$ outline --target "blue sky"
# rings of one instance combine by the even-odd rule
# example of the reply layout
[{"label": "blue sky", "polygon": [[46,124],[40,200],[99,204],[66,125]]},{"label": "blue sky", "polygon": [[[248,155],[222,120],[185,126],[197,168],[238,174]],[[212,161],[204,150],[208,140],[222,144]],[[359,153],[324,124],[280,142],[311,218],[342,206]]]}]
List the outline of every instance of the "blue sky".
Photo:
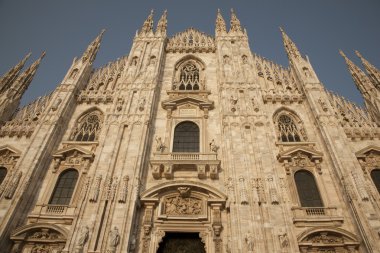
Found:
[{"label": "blue sky", "polygon": [[107,29],[95,64],[96,68],[125,55],[128,55],[135,32],[140,27],[153,7],[156,22],[164,9],[168,9],[168,36],[172,35],[189,27],[194,27],[213,36],[217,8],[220,8],[225,19],[229,22],[230,8],[234,8],[242,24],[248,31],[251,51],[287,67],[288,63],[278,27],[282,26],[304,54],[308,55],[320,79],[328,89],[336,92],[361,105],[362,100],[338,51],[341,48],[356,64],[360,63],[353,51],[358,49],[371,63],[380,68],[380,14],[380,0],[336,0],[332,1],[324,0],[317,1],[297,0],[269,0],[255,1],[251,0],[219,1],[194,0],[190,1],[176,0],[105,1],[93,0],[67,0],[63,1],[45,0],[22,1],[18,0],[0,0],[0,75],[4,73],[26,55],[30,50],[33,54],[27,63],[29,64],[39,56],[45,49],[47,53],[31,85],[23,97],[22,104],[27,103],[42,95],[49,93],[60,83],[75,56],[80,56],[90,42],[103,28]]}]

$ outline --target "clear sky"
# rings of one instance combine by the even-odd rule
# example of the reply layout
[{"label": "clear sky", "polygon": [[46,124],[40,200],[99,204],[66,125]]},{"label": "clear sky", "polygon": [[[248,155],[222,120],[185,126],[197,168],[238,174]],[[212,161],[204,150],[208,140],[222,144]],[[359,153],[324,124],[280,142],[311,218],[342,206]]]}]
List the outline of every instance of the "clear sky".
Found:
[{"label": "clear sky", "polygon": [[168,9],[168,35],[170,36],[189,27],[194,27],[213,36],[217,8],[219,8],[228,24],[230,17],[230,8],[234,8],[243,26],[248,30],[251,51],[287,67],[288,63],[278,27],[282,26],[303,53],[308,55],[320,79],[328,89],[336,92],[361,105],[362,99],[354,84],[342,58],[337,51],[341,48],[356,64],[360,63],[353,51],[358,49],[371,63],[380,68],[380,0],[374,0],[275,0],[193,0],[189,1],[177,0],[141,0],[137,1],[95,0],[0,0],[0,75],[4,73],[26,55],[30,50],[33,54],[27,66],[46,49],[47,53],[31,85],[23,97],[22,104],[28,103],[37,97],[49,93],[61,82],[75,56],[80,56],[87,46],[102,29],[107,29],[94,67],[99,67],[129,53],[135,31],[140,28],[152,8],[155,10],[155,22],[159,19],[164,9]]}]

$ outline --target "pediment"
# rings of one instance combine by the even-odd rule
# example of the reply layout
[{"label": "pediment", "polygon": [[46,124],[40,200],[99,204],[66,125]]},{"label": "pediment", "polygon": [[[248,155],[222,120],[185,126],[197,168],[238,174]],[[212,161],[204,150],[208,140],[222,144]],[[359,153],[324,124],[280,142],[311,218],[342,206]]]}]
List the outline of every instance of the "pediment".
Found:
[{"label": "pediment", "polygon": [[94,154],[93,152],[88,150],[81,147],[75,146],[70,146],[63,149],[56,151],[53,155],[54,158],[58,158],[62,159],[66,157],[74,155],[74,156],[79,155],[85,158],[90,158],[91,160],[94,156]]},{"label": "pediment", "polygon": [[18,149],[11,147],[13,146],[6,145],[2,145],[4,146],[0,146],[0,154],[7,153],[11,156],[15,157],[19,157],[21,154],[21,153]]},{"label": "pediment", "polygon": [[361,158],[367,157],[367,156],[371,154],[380,155],[380,147],[374,145],[370,145],[365,148],[360,150],[355,153],[356,157]]},{"label": "pediment", "polygon": [[22,226],[13,231],[11,236],[11,240],[19,241],[20,240],[33,241],[56,242],[65,242],[68,234],[67,230],[61,227],[54,224],[40,223],[42,224],[31,224]]},{"label": "pediment", "polygon": [[198,96],[186,95],[182,96],[171,98],[162,102],[162,107],[165,109],[169,108],[173,110],[174,109],[175,109],[179,106],[188,104],[197,106],[201,109],[205,108],[212,109],[213,105],[213,102],[207,99],[202,98]]},{"label": "pediment", "polygon": [[311,161],[317,160],[321,160],[323,155],[322,152],[317,151],[312,148],[308,147],[303,147],[298,146],[298,147],[291,148],[287,150],[280,152],[277,157],[280,162],[284,161],[285,160],[290,160],[295,157],[297,157],[301,155],[305,155],[310,158]]}]

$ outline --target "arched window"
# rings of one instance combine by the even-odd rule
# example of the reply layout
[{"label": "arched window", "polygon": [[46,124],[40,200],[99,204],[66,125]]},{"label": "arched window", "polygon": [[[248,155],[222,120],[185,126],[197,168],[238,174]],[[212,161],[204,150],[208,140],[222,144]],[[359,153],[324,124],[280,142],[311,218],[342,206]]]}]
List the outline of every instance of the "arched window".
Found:
[{"label": "arched window", "polygon": [[181,123],[176,126],[174,133],[173,152],[199,152],[199,128],[196,124],[192,122],[187,121]]},{"label": "arched window", "polygon": [[323,207],[323,205],[318,188],[313,175],[309,172],[305,170],[300,170],[295,173],[294,177],[297,190],[300,202],[302,207]]},{"label": "arched window", "polygon": [[298,128],[291,116],[284,114],[283,114],[278,117],[277,124],[279,136],[278,137],[279,141],[286,142],[299,142],[304,140],[305,135],[303,131],[303,128]]},{"label": "arched window", "polygon": [[380,193],[380,169],[375,169],[371,171],[371,177],[379,193]]},{"label": "arched window", "polygon": [[101,112],[96,110],[84,115],[77,121],[77,125],[72,135],[72,140],[77,141],[94,141],[98,139],[98,135],[101,129],[102,120],[102,116]]},{"label": "arched window", "polygon": [[0,167],[0,185],[1,185],[5,178],[7,173],[7,169],[4,167]]},{"label": "arched window", "polygon": [[199,90],[199,78],[200,80],[199,74],[199,70],[195,64],[190,62],[186,64],[185,64],[180,71],[180,75],[179,90]]},{"label": "arched window", "polygon": [[58,205],[67,205],[69,204],[78,178],[78,174],[77,170],[73,169],[68,169],[61,173],[55,186],[51,199],[50,198],[49,204]]}]

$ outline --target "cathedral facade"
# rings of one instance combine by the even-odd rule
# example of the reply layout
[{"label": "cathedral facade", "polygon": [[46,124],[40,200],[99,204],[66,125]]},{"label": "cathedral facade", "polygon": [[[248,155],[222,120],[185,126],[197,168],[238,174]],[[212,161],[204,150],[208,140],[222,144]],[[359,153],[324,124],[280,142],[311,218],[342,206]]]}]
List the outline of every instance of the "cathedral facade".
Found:
[{"label": "cathedral facade", "polygon": [[214,37],[192,28],[168,37],[166,33],[167,22],[166,11],[154,27],[152,12],[135,35],[130,53],[98,69],[92,66],[100,46],[104,30],[95,38],[81,57],[75,58],[65,77],[53,92],[18,110],[19,101],[32,79],[44,54],[28,68],[22,71],[29,55],[0,78],[0,252],[25,253],[94,252],[121,253],[189,252],[236,253],[272,252],[291,253],[380,253],[380,71],[357,52],[365,68],[365,73],[341,52],[352,76],[365,101],[364,109],[342,97],[327,91],[318,78],[308,58],[304,56],[286,33],[280,29],[289,61],[289,67],[283,67],[256,54],[250,50],[246,31],[232,10],[229,29],[218,11]]}]

